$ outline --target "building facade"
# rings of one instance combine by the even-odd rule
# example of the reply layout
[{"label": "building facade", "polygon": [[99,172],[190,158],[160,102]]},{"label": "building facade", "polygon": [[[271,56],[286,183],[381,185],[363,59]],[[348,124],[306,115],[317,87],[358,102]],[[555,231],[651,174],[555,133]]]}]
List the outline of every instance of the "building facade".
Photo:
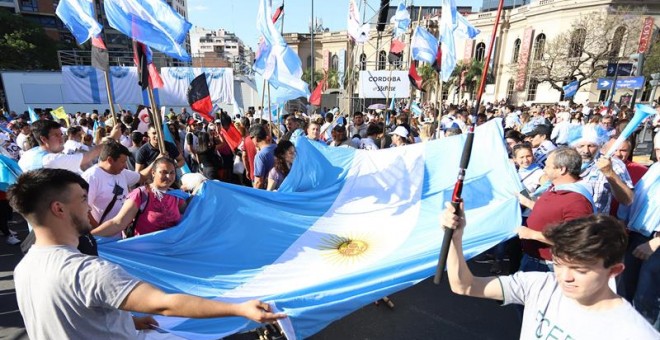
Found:
[{"label": "building facade", "polygon": [[[544,49],[558,36],[573,29],[572,25],[581,17],[588,17],[596,13],[613,13],[617,7],[624,7],[631,11],[630,17],[637,21],[640,30],[645,17],[654,17],[656,25],[660,23],[660,2],[639,0],[515,0],[511,0],[503,11],[490,66],[495,81],[487,86],[482,100],[493,101],[507,98],[514,104],[531,103],[554,103],[564,100],[562,92],[553,87],[547,82],[535,82],[532,70],[548,63]],[[314,66],[317,71],[337,69],[341,65],[345,65],[343,72],[348,76],[360,70],[384,70],[390,68],[387,57],[391,41],[391,25],[386,26],[385,32],[376,32],[376,26],[372,25],[370,40],[362,45],[349,44],[346,31],[320,32],[314,34]],[[483,61],[489,44],[496,15],[494,10],[471,14],[467,8],[461,11],[481,32],[475,40],[456,40],[458,61],[468,62],[474,59]],[[440,18],[441,8],[423,8],[420,22],[414,20],[408,33],[402,39],[407,43],[401,65],[391,66],[405,70],[409,69],[409,48],[411,29],[418,23],[436,34]],[[309,33],[285,33],[284,37],[289,45],[298,53],[304,69],[308,69],[312,63],[311,37]],[[622,63],[628,62],[628,55],[635,52],[639,39],[639,31],[629,30],[617,38],[609,40],[623,42],[613,60]],[[606,91],[597,90],[596,79],[583,80],[589,83],[582,86],[574,98],[574,102],[596,102],[606,97]],[[443,84],[443,98],[451,102],[474,99],[474,94],[457,88],[449,84]],[[433,91],[422,96],[416,92],[416,99],[437,101],[440,93]],[[594,73],[593,77],[604,77],[607,61],[602,61],[595,65],[603,71]],[[616,92],[615,101],[623,95],[631,95],[632,91],[620,90]],[[357,88],[352,94],[346,93],[345,97],[358,98]],[[417,19],[415,8],[409,9],[412,18]],[[388,18],[394,14],[394,8],[389,8]],[[580,78],[578,68],[573,76]],[[339,62],[344,57],[345,63]]]},{"label": "building facade", "polygon": [[[562,92],[552,87],[548,81],[539,82],[535,79],[539,70],[550,69],[557,46],[552,43],[563,34],[569,34],[572,39],[566,43],[579,45],[578,49],[568,48],[568,55],[560,61],[566,65],[553,65],[556,69],[565,66],[567,81],[556,85],[561,86],[572,80],[578,79],[587,84],[581,87],[573,101],[581,103],[587,101],[594,102],[607,100],[606,91],[597,90],[596,78],[605,76],[605,69],[608,62],[629,63],[629,55],[637,52],[642,25],[645,17],[654,17],[656,24],[660,22],[660,2],[633,0],[538,0],[526,5],[503,11],[491,64],[495,82],[487,85],[483,100],[490,101],[508,99],[515,104],[534,102],[539,103],[553,103],[565,100]],[[496,16],[496,11],[490,11],[471,14],[466,18],[482,32],[474,41],[457,41],[457,57],[466,61],[474,59],[483,60],[489,43]],[[609,27],[607,40],[611,42],[612,54],[592,64],[587,53],[600,49],[590,45],[589,34],[597,34],[599,27]],[[626,16],[632,25],[624,28],[622,23],[612,23],[606,21],[615,20],[616,8],[625,8],[630,14]],[[455,102],[461,99],[472,99],[468,93],[459,99],[455,88],[449,95],[449,100]],[[584,18],[602,18],[604,22],[595,22],[591,27],[579,27],[589,21]],[[623,95],[630,95],[633,91],[619,90],[615,99]],[[603,70],[598,72],[590,72],[594,67]],[[592,75],[586,80],[583,75]],[[586,33],[587,29],[595,31]]]},{"label": "building facade", "polygon": [[245,73],[254,60],[254,53],[252,49],[244,44],[244,42],[236,35],[223,29],[213,30],[198,27],[194,27],[190,32],[190,37],[191,51],[193,58],[193,65],[197,67],[229,67],[233,66],[236,73]]}]

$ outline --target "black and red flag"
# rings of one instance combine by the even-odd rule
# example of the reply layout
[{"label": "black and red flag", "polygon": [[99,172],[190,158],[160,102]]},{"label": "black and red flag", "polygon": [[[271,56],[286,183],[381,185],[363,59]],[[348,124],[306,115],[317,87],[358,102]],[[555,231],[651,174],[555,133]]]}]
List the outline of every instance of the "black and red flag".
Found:
[{"label": "black and red flag", "polygon": [[99,34],[91,39],[92,47],[92,58],[91,62],[92,66],[103,71],[108,72],[109,70],[109,59],[108,52],[107,48]]},{"label": "black and red flag", "polygon": [[410,68],[408,76],[411,83],[416,89],[422,92],[425,92],[423,88],[422,89],[422,84],[423,80],[416,70],[416,67],[417,61],[413,61],[410,66]]},{"label": "black and red flag", "polygon": [[206,120],[210,122],[214,120],[210,113],[213,111],[213,104],[210,95],[205,73],[203,73],[193,79],[188,89],[187,96],[189,104],[193,111],[198,112]]},{"label": "black and red flag", "polygon": [[272,21],[274,24],[278,21],[280,17],[284,12],[284,4],[280,5],[275,12],[272,17]]},{"label": "black and red flag", "polygon": [[149,47],[133,39],[133,52],[134,62],[138,70],[138,84],[141,86],[142,90],[146,89],[150,84],[152,88],[161,88],[164,84],[155,66],[152,61],[152,53]]},{"label": "black and red flag", "polygon": [[240,144],[242,142],[243,138],[240,132],[233,123],[232,119],[227,113],[223,111],[220,116],[221,126],[220,134],[227,143],[232,150],[236,150]]}]

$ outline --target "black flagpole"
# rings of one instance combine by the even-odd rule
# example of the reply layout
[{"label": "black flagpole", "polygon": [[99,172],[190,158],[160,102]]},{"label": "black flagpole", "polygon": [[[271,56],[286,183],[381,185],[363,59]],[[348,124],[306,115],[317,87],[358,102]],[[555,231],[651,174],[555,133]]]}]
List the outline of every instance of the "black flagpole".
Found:
[{"label": "black flagpole", "polygon": [[[461,197],[466,171],[469,164],[474,138],[474,131],[476,124],[476,118],[469,129],[460,162],[458,177],[454,187],[451,203],[458,215],[461,201]],[[475,117],[478,113],[487,78],[491,55],[493,50],[504,2],[504,0],[500,0],[489,47],[488,52],[484,61],[484,65],[479,88],[477,93],[476,104],[474,109]],[[433,281],[436,285],[440,283],[445,269],[451,240],[452,240],[454,229],[449,228],[445,228],[443,241],[438,264],[436,270],[435,276]]]}]

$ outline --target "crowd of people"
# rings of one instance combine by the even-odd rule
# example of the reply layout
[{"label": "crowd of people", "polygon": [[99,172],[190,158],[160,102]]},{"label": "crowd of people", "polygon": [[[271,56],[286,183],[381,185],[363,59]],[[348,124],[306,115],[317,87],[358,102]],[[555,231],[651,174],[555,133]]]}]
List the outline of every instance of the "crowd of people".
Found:
[{"label": "crowd of people", "polygon": [[[212,122],[184,109],[177,113],[172,109],[163,118],[171,139],[159,148],[159,129],[138,113],[123,110],[116,119],[107,112],[77,113],[66,120],[54,119],[48,110],[37,111],[41,119],[31,121],[27,112],[21,115],[11,112],[0,116],[1,157],[17,161],[24,174],[0,199],[0,227],[10,245],[22,242],[8,226],[12,207],[29,221],[33,239],[24,241],[33,246],[16,270],[17,294],[29,334],[37,338],[70,337],[93,329],[73,330],[71,325],[40,329],[36,322],[59,306],[58,297],[41,296],[52,303],[38,308],[33,296],[37,277],[28,273],[38,268],[64,287],[71,279],[55,279],[69,261],[87,263],[91,271],[98,267],[104,277],[90,272],[86,278],[90,294],[102,282],[115,281],[106,288],[108,296],[94,296],[104,308],[197,317],[239,315],[260,321],[278,319],[284,315],[270,313],[268,305],[256,300],[236,308],[194,300],[205,307],[196,310],[158,305],[155,300],[165,294],[97,257],[95,236],[122,238],[142,235],[174,226],[182,219],[189,197],[175,188],[194,193],[203,180],[215,180],[271,191],[278,190],[296,162],[296,139],[303,138],[326,146],[370,150],[404,146],[467,133],[473,127],[500,117],[505,132],[503,142],[519,175],[523,189],[519,194],[524,224],[517,230],[517,237],[495,247],[490,253],[493,274],[504,274],[504,259],[509,259],[508,272],[514,276],[478,281],[470,275],[460,249],[461,231],[455,234],[448,270],[454,291],[528,305],[528,287],[542,283],[546,276],[524,283],[517,272],[556,272],[558,283],[565,279],[566,267],[599,274],[606,286],[598,286],[598,297],[609,301],[603,308],[616,305],[615,296],[606,294],[607,280],[616,277],[616,291],[649,322],[637,333],[644,338],[660,329],[660,226],[657,218],[626,218],[625,213],[647,205],[644,215],[660,215],[657,198],[640,196],[633,189],[649,170],[648,165],[633,162],[637,133],[616,148],[612,157],[604,156],[634,114],[628,106],[612,108],[592,104],[512,106],[505,102],[487,103],[476,110],[467,104],[424,104],[420,112],[410,112],[406,101],[397,101],[395,111],[366,110],[349,113],[324,108],[311,116],[298,111],[282,116],[278,123],[262,117],[261,107],[230,119],[228,113],[220,111]],[[651,163],[660,157],[660,123],[657,117],[644,122],[638,130],[654,135]],[[444,214],[443,225],[461,230],[466,222],[452,207]],[[131,297],[137,292],[154,297],[153,305],[140,305]],[[570,245],[558,225],[583,237]],[[629,239],[604,256],[593,244],[608,248],[623,238]],[[530,320],[535,312],[524,311],[523,329],[534,327]],[[156,321],[133,318],[137,330]],[[586,255],[575,253],[575,245],[594,250]],[[55,261],[60,267],[46,269],[40,261]],[[122,314],[117,330],[126,331],[126,315]],[[170,298],[187,305],[193,297]],[[610,235],[592,226],[609,225]],[[29,197],[48,197],[50,207],[45,199],[31,202]],[[238,137],[228,133],[231,124],[238,132]],[[594,235],[585,235],[581,230],[593,230]],[[650,183],[658,182],[657,171]],[[586,304],[583,294],[577,303]]]}]

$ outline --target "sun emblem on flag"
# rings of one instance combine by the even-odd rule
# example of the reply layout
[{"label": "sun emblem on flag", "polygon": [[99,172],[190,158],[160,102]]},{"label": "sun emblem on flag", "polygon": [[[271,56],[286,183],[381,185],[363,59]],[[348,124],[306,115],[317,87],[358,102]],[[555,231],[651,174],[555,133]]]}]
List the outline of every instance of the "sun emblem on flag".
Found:
[{"label": "sun emblem on flag", "polygon": [[348,262],[352,263],[366,258],[369,253],[370,245],[366,240],[366,238],[351,236],[330,235],[330,236],[322,240],[320,247],[323,255],[334,262],[339,262],[344,263]]}]

